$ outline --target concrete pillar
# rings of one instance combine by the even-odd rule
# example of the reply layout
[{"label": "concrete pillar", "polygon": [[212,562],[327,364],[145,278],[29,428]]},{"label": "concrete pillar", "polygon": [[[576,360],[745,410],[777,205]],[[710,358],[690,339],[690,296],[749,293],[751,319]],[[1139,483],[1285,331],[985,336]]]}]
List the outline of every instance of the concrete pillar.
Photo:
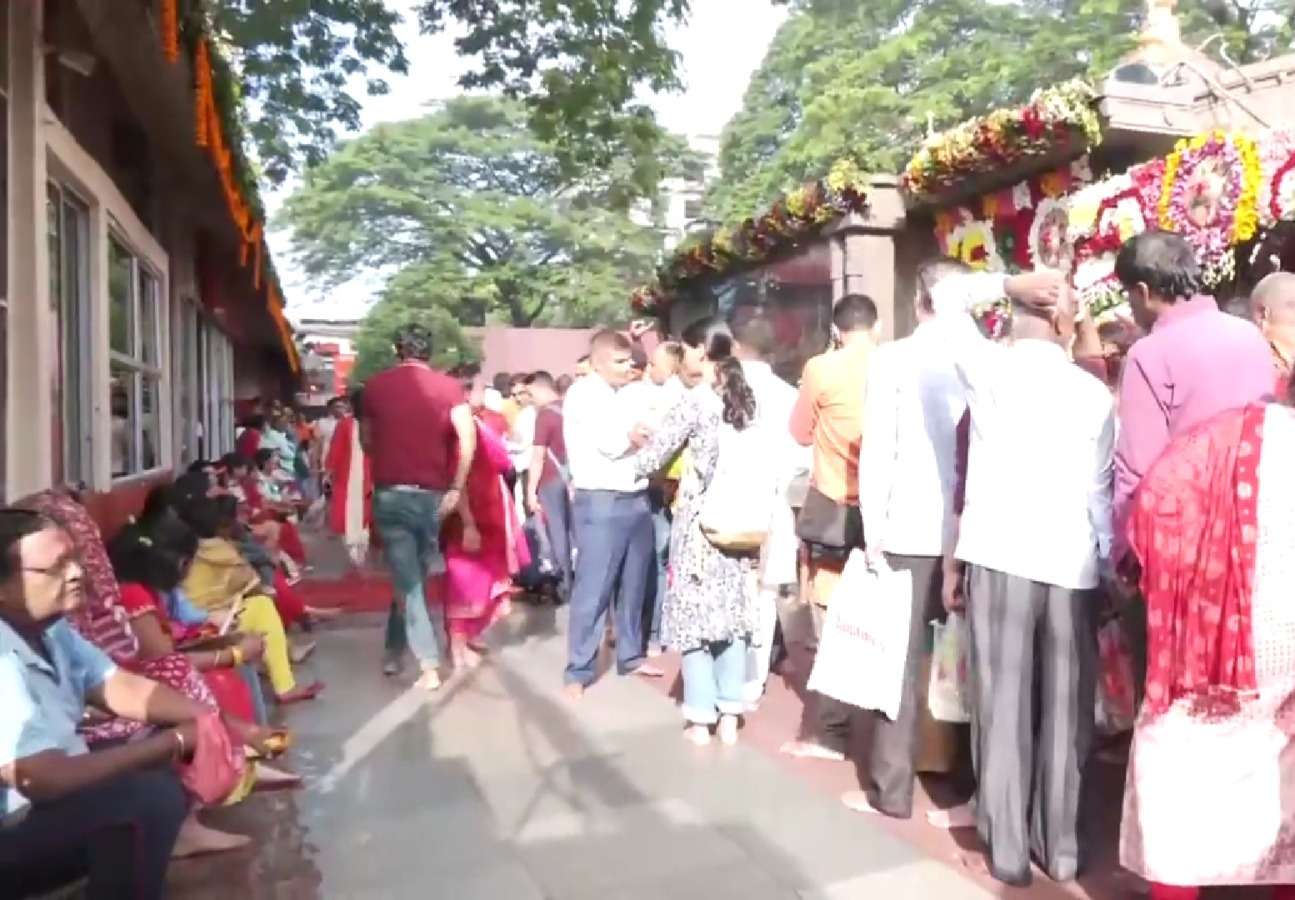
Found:
[{"label": "concrete pillar", "polygon": [[852,232],[845,235],[845,260],[844,283],[845,293],[862,293],[872,298],[878,309],[882,339],[889,340],[895,338],[895,259],[894,234],[889,232]]},{"label": "concrete pillar", "polygon": [[50,445],[52,438],[53,398],[49,380],[54,377],[54,319],[49,296],[46,201],[45,90],[42,14],[44,4],[33,2],[9,3],[8,56],[9,73],[8,170],[7,222],[9,239],[7,345],[5,499],[13,499],[50,486],[53,478]]}]

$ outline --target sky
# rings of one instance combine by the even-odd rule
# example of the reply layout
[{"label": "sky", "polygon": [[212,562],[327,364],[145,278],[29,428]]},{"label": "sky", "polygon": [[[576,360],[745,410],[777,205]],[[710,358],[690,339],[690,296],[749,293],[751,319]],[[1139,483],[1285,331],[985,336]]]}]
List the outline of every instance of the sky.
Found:
[{"label": "sky", "polygon": [[[681,54],[682,92],[654,97],[651,102],[660,122],[668,129],[681,134],[716,135],[739,109],[749,78],[762,61],[770,41],[786,16],[786,9],[764,0],[692,0],[692,13],[687,24],[670,30],[669,45]],[[412,11],[414,0],[397,0],[407,10],[400,34],[405,41],[411,69],[407,75],[390,77],[391,93],[378,97],[363,97],[362,127],[419,116],[425,103],[451,97],[459,92],[455,81],[463,69],[454,51],[452,34],[420,36]],[[359,318],[381,288],[380,279],[362,276],[323,295],[291,262],[287,234],[272,227],[269,240],[284,287],[290,318]],[[271,220],[287,192],[281,190],[267,197]]]}]

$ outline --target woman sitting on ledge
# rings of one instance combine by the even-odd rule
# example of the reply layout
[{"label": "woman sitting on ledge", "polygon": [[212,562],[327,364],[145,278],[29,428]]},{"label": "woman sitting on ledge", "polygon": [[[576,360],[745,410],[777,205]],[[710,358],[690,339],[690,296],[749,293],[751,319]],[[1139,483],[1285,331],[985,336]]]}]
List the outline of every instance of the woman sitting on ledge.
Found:
[{"label": "woman sitting on ledge", "polygon": [[183,517],[198,536],[198,548],[181,586],[195,605],[209,611],[220,610],[234,617],[240,630],[260,635],[264,642],[263,662],[278,702],[283,704],[312,699],[322,691],[323,685],[317,682],[300,686],[296,683],[283,623],[272,599],[264,594],[257,572],[244,558],[233,541],[237,528],[237,506],[232,497],[192,497],[181,511]]}]

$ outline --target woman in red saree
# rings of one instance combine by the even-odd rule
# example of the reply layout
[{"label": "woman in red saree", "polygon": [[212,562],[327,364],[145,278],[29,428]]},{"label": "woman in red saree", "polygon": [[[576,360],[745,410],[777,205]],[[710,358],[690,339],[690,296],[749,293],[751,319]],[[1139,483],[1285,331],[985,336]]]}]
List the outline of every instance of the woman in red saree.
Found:
[{"label": "woman in red saree", "polygon": [[501,607],[511,590],[511,576],[531,561],[504,476],[513,468],[501,432],[489,426],[480,413],[477,418],[478,448],[469,471],[463,506],[460,512],[448,518],[442,530],[442,545],[446,562],[445,607],[452,662],[457,667],[476,665],[484,648],[479,637],[500,615]]},{"label": "woman in red saree", "polygon": [[1125,792],[1120,854],[1122,866],[1150,881],[1153,900],[1195,900],[1202,885],[1274,885],[1276,898],[1295,899],[1295,774],[1295,605],[1290,599],[1295,570],[1295,410],[1272,403],[1229,412],[1176,439],[1140,483],[1129,525],[1130,543],[1141,565],[1141,587],[1147,603],[1148,661],[1145,699],[1134,730]]},{"label": "woman in red saree", "polygon": [[358,424],[354,415],[347,415],[336,422],[324,464],[324,468],[330,489],[328,520],[330,530],[342,537],[353,562],[358,566],[364,562],[370,538],[372,483],[370,462],[360,445]]}]

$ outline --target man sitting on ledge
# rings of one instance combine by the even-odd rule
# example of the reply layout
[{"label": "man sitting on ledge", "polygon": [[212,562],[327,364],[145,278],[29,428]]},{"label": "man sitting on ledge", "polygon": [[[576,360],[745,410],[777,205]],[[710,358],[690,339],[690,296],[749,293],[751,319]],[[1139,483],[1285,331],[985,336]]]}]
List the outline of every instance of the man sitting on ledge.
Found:
[{"label": "man sitting on ledge", "polygon": [[[197,742],[195,720],[209,710],[162,685],[117,668],[108,657],[77,634],[63,618],[82,602],[82,571],[68,535],[47,518],[26,510],[0,509],[0,883],[7,898],[46,890],[88,874],[90,900],[153,900],[164,895],[166,868],[187,810],[186,794],[169,764],[191,754]],[[150,737],[91,753],[77,732],[87,701],[116,715],[164,726]]]}]

